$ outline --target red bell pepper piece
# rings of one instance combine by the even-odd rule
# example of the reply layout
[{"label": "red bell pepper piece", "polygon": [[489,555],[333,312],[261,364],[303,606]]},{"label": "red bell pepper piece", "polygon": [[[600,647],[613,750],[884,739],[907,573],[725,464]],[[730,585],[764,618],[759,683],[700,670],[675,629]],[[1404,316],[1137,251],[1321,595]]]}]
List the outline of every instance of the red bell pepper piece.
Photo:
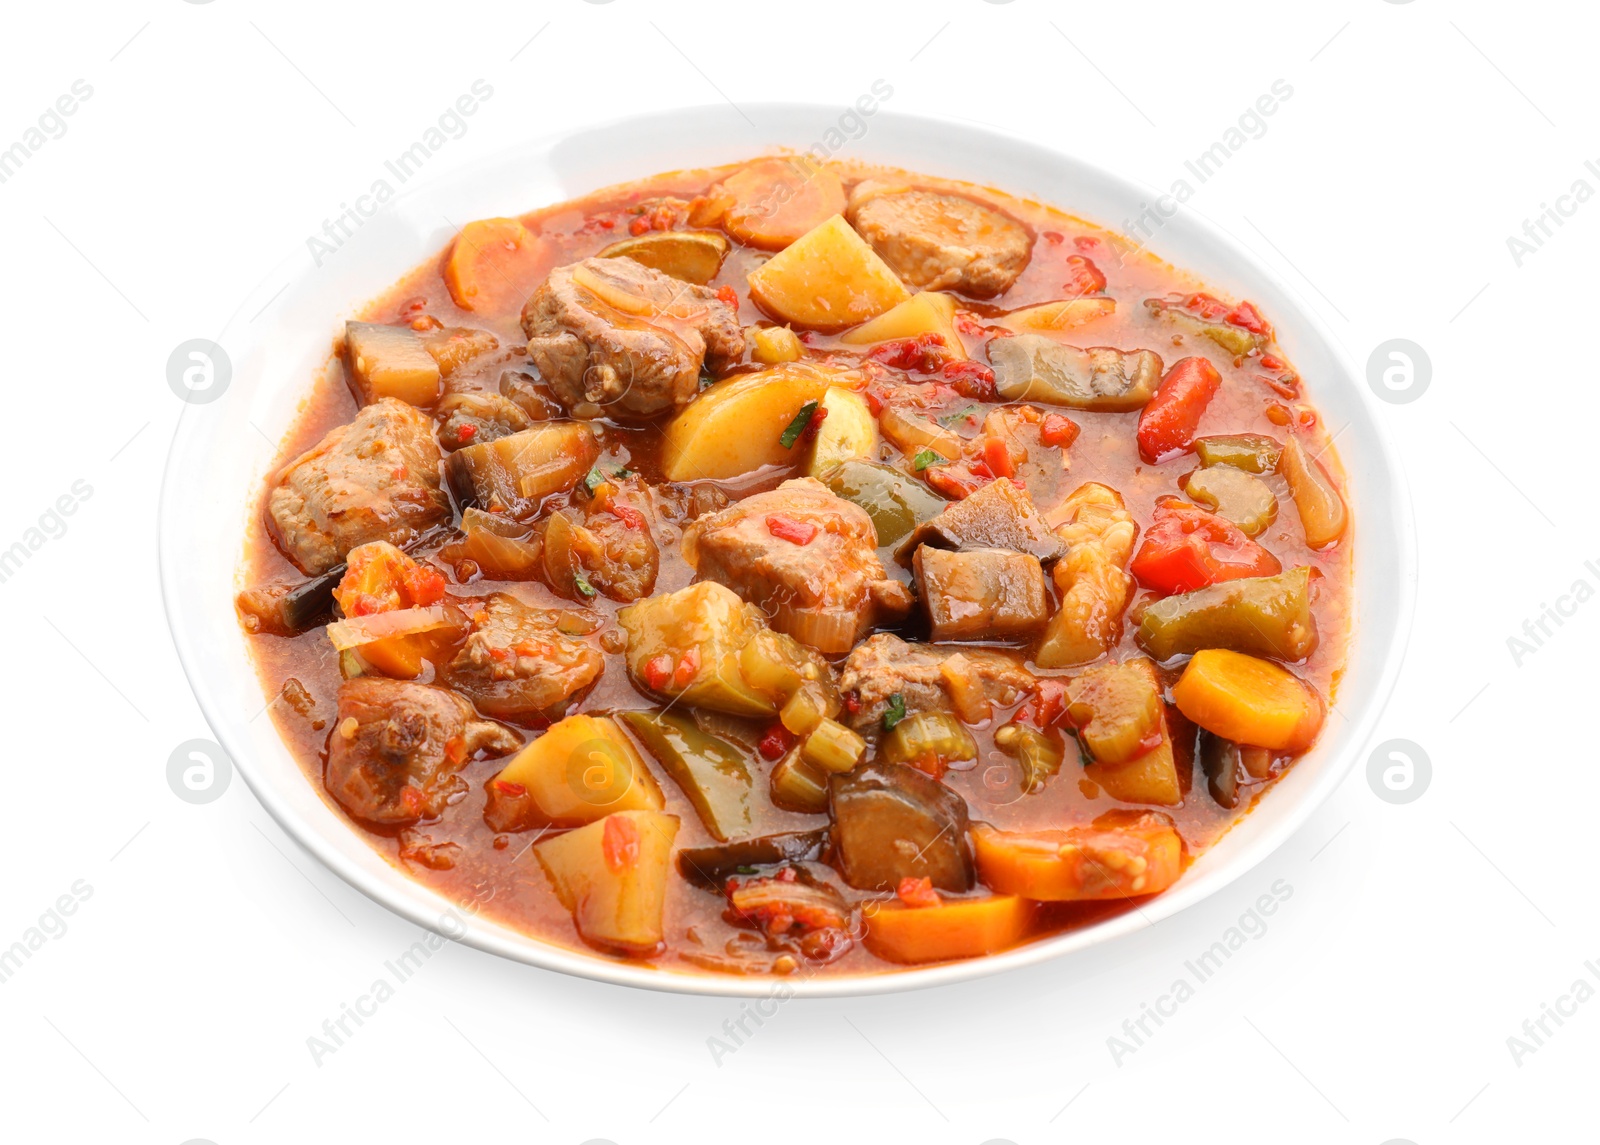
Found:
[{"label": "red bell pepper piece", "polygon": [[798,520],[783,514],[772,514],[767,516],[765,522],[769,532],[774,537],[801,546],[810,542],[820,531],[815,524]]},{"label": "red bell pepper piece", "polygon": [[1198,508],[1186,505],[1163,505],[1157,507],[1153,521],[1129,569],[1141,584],[1166,594],[1183,593],[1227,580],[1274,575],[1282,570],[1278,560],[1229,521]]},{"label": "red bell pepper piece", "polygon": [[1200,357],[1187,357],[1176,362],[1168,372],[1156,394],[1145,407],[1140,417],[1137,434],[1140,455],[1147,463],[1157,463],[1189,450],[1204,411],[1221,386],[1221,377],[1209,361]]}]

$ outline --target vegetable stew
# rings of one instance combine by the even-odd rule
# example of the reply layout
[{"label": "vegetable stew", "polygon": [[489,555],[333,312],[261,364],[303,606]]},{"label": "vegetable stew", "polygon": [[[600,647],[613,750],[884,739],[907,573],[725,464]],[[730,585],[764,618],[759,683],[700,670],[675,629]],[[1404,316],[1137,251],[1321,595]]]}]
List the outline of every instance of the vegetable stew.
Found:
[{"label": "vegetable stew", "polygon": [[724,168],[664,174],[518,217],[476,221],[347,324],[263,488],[248,534],[236,603],[275,719],[309,778],[375,849],[443,896],[547,942],[678,971],[757,975],[856,973],[982,956],[1096,921],[1166,889],[1315,743],[1335,696],[1349,626],[1351,524],[1337,455],[1265,313],[1058,209],[988,189],[892,170],[778,155]]}]

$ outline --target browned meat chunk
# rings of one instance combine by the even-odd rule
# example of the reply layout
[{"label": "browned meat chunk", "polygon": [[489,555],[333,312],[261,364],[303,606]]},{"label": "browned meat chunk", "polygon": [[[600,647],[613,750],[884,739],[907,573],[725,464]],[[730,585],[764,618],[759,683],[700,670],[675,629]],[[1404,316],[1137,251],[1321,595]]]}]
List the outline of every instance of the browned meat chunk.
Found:
[{"label": "browned meat chunk", "polygon": [[1030,636],[1045,624],[1050,613],[1043,569],[1035,556],[1003,549],[972,549],[955,552],[924,546],[917,549],[913,563],[918,595],[928,615],[933,640],[1011,639]]},{"label": "browned meat chunk", "polygon": [[850,887],[892,892],[903,878],[929,878],[933,886],[949,892],[965,892],[974,886],[975,874],[966,803],[958,794],[919,770],[902,764],[874,763],[834,777],[830,785],[831,835],[841,874]]},{"label": "browned meat chunk", "polygon": [[743,354],[744,338],[736,308],[720,300],[713,290],[678,280],[627,258],[593,258],[554,270],[527,303],[521,316],[530,358],[561,403],[576,416],[643,421],[686,405],[697,395],[702,364],[717,373]]},{"label": "browned meat chunk", "polygon": [[452,794],[467,787],[455,774],[479,750],[498,756],[519,747],[519,737],[499,725],[476,718],[472,707],[458,695],[443,688],[376,677],[361,677],[344,682],[339,691],[337,719],[329,738],[325,784],[332,797],[353,817],[380,824],[405,825],[440,815]]},{"label": "browned meat chunk", "polygon": [[349,424],[332,429],[319,444],[283,468],[268,497],[267,519],[275,540],[301,571],[314,575],[329,570],[357,545],[382,539],[401,546],[450,515],[448,500],[441,489],[438,468],[440,457],[432,419],[412,406],[389,397],[363,408]]},{"label": "browned meat chunk", "polygon": [[995,209],[956,195],[909,189],[862,195],[857,191],[850,212],[850,222],[906,284],[928,290],[954,289],[975,297],[986,298],[1006,292],[1029,262],[1033,239],[1019,222]]},{"label": "browned meat chunk", "polygon": [[956,652],[926,644],[911,644],[892,634],[879,633],[858,645],[844,662],[840,680],[840,690],[856,698],[848,721],[858,732],[881,731],[883,714],[891,707],[891,697],[899,694],[906,713],[968,709],[978,700],[1009,706],[1033,689],[1038,679],[1023,667],[1016,656],[995,649],[969,648]]},{"label": "browned meat chunk", "polygon": [[472,625],[465,644],[443,672],[442,681],[468,696],[485,715],[525,723],[560,718],[569,699],[591,685],[603,671],[603,655],[582,637],[599,626],[590,613],[535,608],[506,593],[492,593],[468,609]]},{"label": "browned meat chunk", "polygon": [[866,511],[837,496],[813,478],[786,481],[775,490],[750,496],[724,510],[701,517],[683,531],[683,552],[702,579],[721,583],[767,613],[771,626],[826,654],[843,653],[879,621],[904,618],[912,603],[907,587],[888,577],[876,553],[876,531]]},{"label": "browned meat chunk", "polygon": [[965,498],[952,503],[936,516],[917,527],[898,551],[901,562],[905,561],[922,545],[951,549],[974,548],[1000,548],[1028,554],[1047,564],[1057,559],[1066,551],[1065,543],[1053,533],[1025,489],[1009,480],[994,480]]}]

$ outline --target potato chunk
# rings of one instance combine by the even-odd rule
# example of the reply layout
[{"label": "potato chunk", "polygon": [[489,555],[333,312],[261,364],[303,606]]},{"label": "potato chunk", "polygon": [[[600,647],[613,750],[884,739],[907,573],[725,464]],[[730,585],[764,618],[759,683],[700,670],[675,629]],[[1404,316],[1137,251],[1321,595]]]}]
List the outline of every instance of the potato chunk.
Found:
[{"label": "potato chunk", "polygon": [[537,825],[582,826],[619,811],[660,810],[664,805],[662,791],[633,744],[612,719],[581,714],[561,720],[515,755],[489,783],[489,802],[485,817],[496,831],[519,830]]},{"label": "potato chunk", "polygon": [[669,481],[733,478],[770,464],[792,464],[803,460],[806,452],[799,440],[784,445],[784,433],[808,402],[820,402],[827,390],[831,375],[810,366],[791,364],[737,376],[711,386],[668,423],[664,430],[663,467]]},{"label": "potato chunk", "polygon": [[841,215],[833,215],[748,275],[749,293],[758,306],[778,320],[825,331],[837,331],[873,318],[906,300],[910,293],[891,269],[845,221]]},{"label": "potato chunk", "polygon": [[373,323],[347,322],[345,338],[346,355],[355,387],[363,404],[369,404],[385,397],[392,397],[419,407],[430,407],[440,398],[442,377],[440,365],[425,347],[420,337],[410,328]]},{"label": "potato chunk", "polygon": [[729,714],[752,717],[770,717],[778,711],[777,699],[749,685],[741,671],[740,652],[764,625],[761,613],[723,585],[708,580],[671,593],[649,597],[621,610],[616,617],[627,634],[626,659],[630,676],[636,685],[650,693]]},{"label": "potato chunk", "polygon": [[665,892],[672,846],[680,825],[678,817],[655,810],[621,811],[536,845],[533,849],[563,905],[572,912],[579,935],[593,946],[638,956],[654,953],[662,942]]},{"label": "potato chunk", "polygon": [[868,345],[892,340],[914,338],[921,334],[938,334],[949,357],[961,360],[968,357],[965,346],[955,326],[956,299],[951,295],[937,291],[922,291],[877,317],[843,335],[840,341],[852,345]]}]

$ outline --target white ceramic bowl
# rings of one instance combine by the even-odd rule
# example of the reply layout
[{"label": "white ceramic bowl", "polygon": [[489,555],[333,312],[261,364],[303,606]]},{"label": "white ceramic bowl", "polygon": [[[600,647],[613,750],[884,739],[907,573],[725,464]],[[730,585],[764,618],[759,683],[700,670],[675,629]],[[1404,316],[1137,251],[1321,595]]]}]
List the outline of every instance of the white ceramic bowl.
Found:
[{"label": "white ceramic bowl", "polygon": [[[328,807],[280,740],[271,719],[255,719],[264,701],[231,603],[249,505],[316,370],[345,318],[452,237],[451,220],[515,214],[661,171],[721,164],[780,147],[807,150],[838,122],[839,108],[785,104],[748,107],[759,130],[722,105],[656,113],[533,142],[409,190],[366,223],[317,267],[303,250],[267,278],[220,340],[235,365],[229,389],[213,402],[185,406],[171,450],[160,504],[160,556],[164,599],[178,654],[208,722],[257,797],[289,834],[352,886],[402,916],[479,948],[541,967],[626,985],[706,994],[761,995],[770,982],[646,969],[559,948],[458,910],[390,865]],[[1355,627],[1335,717],[1319,742],[1249,815],[1170,889],[1133,912],[984,959],[901,972],[794,981],[797,995],[851,995],[954,982],[1055,958],[1151,925],[1207,897],[1247,871],[1297,830],[1347,773],[1374,728],[1399,669],[1410,624],[1415,575],[1409,499],[1401,469],[1367,394],[1327,331],[1275,277],[1190,212],[1180,209],[1149,243],[1151,250],[1227,294],[1253,299],[1273,319],[1282,345],[1308,382],[1310,396],[1339,435],[1337,447],[1348,473],[1355,533]],[[879,112],[840,154],[926,173],[967,180],[1046,202],[1113,229],[1139,213],[1150,196],[1128,182],[1045,147],[981,127]]]}]

